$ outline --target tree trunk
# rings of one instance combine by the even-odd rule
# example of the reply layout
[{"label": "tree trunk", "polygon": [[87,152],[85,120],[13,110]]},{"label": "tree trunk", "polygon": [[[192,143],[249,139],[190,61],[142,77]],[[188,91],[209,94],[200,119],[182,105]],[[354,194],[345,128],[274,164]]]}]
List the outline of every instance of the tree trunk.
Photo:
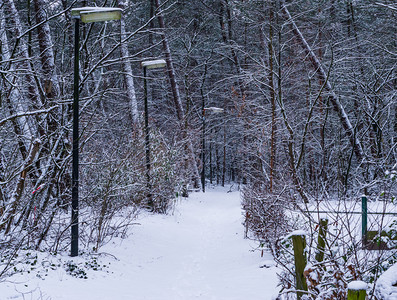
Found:
[{"label": "tree trunk", "polygon": [[[27,94],[30,101],[34,109],[39,109],[43,107],[38,87],[35,79],[33,75],[35,73],[30,64],[30,57],[27,46],[22,37],[22,26],[18,11],[16,8],[13,0],[4,0],[5,5],[8,9],[9,12],[8,17],[14,30],[13,32],[17,39],[16,41],[19,45],[21,56],[21,60],[18,64],[18,68],[24,71],[24,76],[27,87]],[[36,115],[36,120],[40,136],[44,135],[44,129],[41,120]],[[25,111],[29,108],[24,106],[20,109]],[[13,52],[10,58],[13,58]]]},{"label": "tree trunk", "polygon": [[[15,70],[14,66],[11,62],[8,68],[9,74],[5,75],[6,81],[11,82],[12,84],[7,92],[2,91],[5,96],[6,102],[10,115],[16,115],[19,110],[18,105],[22,96],[18,89],[14,88],[14,86],[19,86],[20,81],[16,75],[15,77]],[[17,118],[11,120],[14,131],[17,137],[17,141],[20,153],[23,159],[26,159],[27,155],[27,148],[23,136],[28,137],[32,136],[28,123],[27,119],[24,115],[23,117]],[[0,8],[0,33],[1,53],[1,57],[3,61],[9,61],[11,57],[9,45],[6,33],[5,21],[4,16],[3,10],[4,9]],[[6,84],[4,84],[4,88],[6,88]]]},{"label": "tree trunk", "polygon": [[[133,124],[137,124],[139,118],[137,101],[136,96],[131,65],[129,61],[129,53],[128,46],[127,42],[121,44],[122,65],[123,69],[124,80],[126,85],[127,91],[127,95],[129,103],[130,111]],[[120,19],[121,36],[121,40],[123,40],[127,37],[124,18]],[[125,0],[118,0],[118,4],[121,9],[125,10]]]},{"label": "tree trunk", "polygon": [[276,149],[276,105],[274,84],[274,80],[273,56],[274,53],[273,48],[273,24],[274,17],[273,6],[271,1],[269,1],[269,39],[268,44],[269,66],[269,73],[268,77],[270,93],[271,111],[271,125],[270,158],[270,165],[269,184],[269,188],[270,194],[273,190],[273,186],[275,169]]},{"label": "tree trunk", "polygon": [[56,99],[60,94],[60,89],[58,79],[55,68],[55,63],[51,33],[49,25],[47,21],[47,15],[44,9],[45,8],[45,4],[44,0],[34,0],[34,2],[36,13],[36,23],[41,25],[37,27],[38,33],[38,38],[40,53],[40,58],[43,72],[44,86],[44,91],[47,98],[52,99]]},{"label": "tree trunk", "polygon": [[329,98],[332,104],[334,109],[338,114],[338,115],[343,127],[347,134],[351,144],[354,149],[354,152],[358,161],[361,162],[364,157],[364,153],[360,141],[354,132],[354,128],[351,123],[349,118],[333,89],[330,82],[327,79],[327,74],[323,68],[318,58],[309,45],[301,32],[297,26],[294,20],[291,16],[288,9],[283,0],[282,5],[282,10],[286,15],[293,28],[293,31],[297,39],[300,43],[311,62],[319,77],[322,82],[325,82],[325,88],[330,92]]},{"label": "tree trunk", "polygon": [[40,140],[36,139],[32,144],[29,154],[21,168],[19,177],[14,190],[12,194],[8,205],[5,210],[5,211],[1,217],[0,224],[0,230],[5,224],[7,221],[7,227],[5,233],[6,235],[10,231],[14,217],[15,217],[19,201],[22,195],[24,189],[26,176],[32,165],[39,149],[40,144]]},{"label": "tree trunk", "polygon": [[[163,48],[167,65],[168,76],[170,81],[174,104],[177,112],[177,116],[181,126],[184,126],[185,115],[181,99],[177,82],[170,49],[167,37],[165,31],[165,25],[164,18],[161,11],[160,0],[155,0],[159,25],[162,31],[160,34],[161,35]],[[195,184],[201,188],[200,176],[197,164],[195,157],[194,149],[191,141],[187,133],[187,128],[183,128],[184,136],[187,140],[187,147],[189,158],[193,173]]]},{"label": "tree trunk", "polygon": [[[232,19],[232,15],[228,1],[229,0],[220,0],[220,4],[219,21],[221,29],[222,37],[224,44],[229,46],[231,55],[238,77],[237,79],[241,97],[244,97],[245,92],[244,85],[241,79],[242,70],[241,69],[239,58],[235,49],[232,43],[233,41]],[[225,18],[225,13],[226,15],[227,30],[226,28]]]}]

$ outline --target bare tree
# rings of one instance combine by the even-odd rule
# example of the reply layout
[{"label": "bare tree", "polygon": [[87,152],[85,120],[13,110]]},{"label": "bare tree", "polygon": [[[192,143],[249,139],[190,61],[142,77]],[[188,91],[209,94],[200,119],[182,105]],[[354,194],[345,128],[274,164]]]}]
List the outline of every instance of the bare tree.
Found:
[{"label": "bare tree", "polygon": [[[166,29],[161,4],[159,0],[155,0],[155,4],[157,11],[157,16],[160,28],[162,30],[161,35],[162,43],[166,61],[167,65],[167,69],[168,75],[170,82],[173,99],[177,114],[178,119],[182,128],[183,128],[185,121],[186,118],[182,103],[182,102],[173,64],[170,47],[167,36],[165,31]],[[184,136],[186,140],[190,166],[192,169],[194,181],[195,185],[200,187],[200,177],[195,155],[194,149],[191,141],[187,133],[187,128],[184,128]]]}]

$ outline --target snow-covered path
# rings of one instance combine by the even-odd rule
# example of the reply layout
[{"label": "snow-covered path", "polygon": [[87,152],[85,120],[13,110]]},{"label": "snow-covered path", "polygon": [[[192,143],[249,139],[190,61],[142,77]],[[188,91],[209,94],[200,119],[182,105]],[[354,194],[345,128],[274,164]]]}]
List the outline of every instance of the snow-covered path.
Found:
[{"label": "snow-covered path", "polygon": [[109,273],[91,271],[86,280],[73,278],[64,274],[37,281],[36,288],[44,295],[43,299],[112,300],[188,300],[192,299],[241,300],[271,299],[277,292],[277,283],[276,268],[270,255],[266,254],[261,259],[259,251],[251,251],[256,247],[255,243],[244,238],[239,192],[226,193],[226,189],[217,188],[206,193],[196,193],[178,203],[174,215],[142,215],[138,221],[140,225],[134,227],[129,238],[122,240],[114,240],[102,248],[102,252],[113,254],[118,260],[109,258]]},{"label": "snow-covered path", "polygon": [[273,265],[270,255],[265,258],[260,258],[259,252],[250,251],[257,245],[244,238],[239,192],[227,193],[225,189],[218,189],[204,193],[196,193],[179,205],[173,217],[165,217],[159,222],[159,217],[154,217],[149,220],[145,220],[145,224],[135,232],[136,243],[131,254],[139,256],[146,264],[136,268],[131,275],[139,286],[146,286],[151,281],[146,299],[269,299],[276,292],[275,288],[277,281],[274,268],[259,268],[265,264],[269,266]]}]

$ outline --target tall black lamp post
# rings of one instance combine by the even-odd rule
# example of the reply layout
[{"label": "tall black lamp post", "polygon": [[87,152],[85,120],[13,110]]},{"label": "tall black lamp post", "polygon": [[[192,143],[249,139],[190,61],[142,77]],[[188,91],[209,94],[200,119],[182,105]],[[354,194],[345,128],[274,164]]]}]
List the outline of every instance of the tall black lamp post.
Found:
[{"label": "tall black lamp post", "polygon": [[166,64],[166,60],[160,59],[158,60],[149,60],[141,62],[141,65],[143,69],[144,89],[144,107],[145,129],[145,135],[146,169],[146,179],[147,191],[148,205],[150,209],[154,209],[154,205],[152,197],[152,192],[150,171],[151,167],[150,158],[150,135],[148,121],[148,99],[147,76],[147,69],[165,68]]},{"label": "tall black lamp post", "polygon": [[72,207],[71,230],[71,256],[73,257],[78,256],[78,241],[79,237],[78,226],[79,200],[78,190],[79,182],[79,55],[80,33],[79,29],[80,21],[86,23],[99,22],[113,20],[121,20],[121,9],[117,8],[97,7],[83,7],[81,8],[75,8],[71,10],[72,17],[75,21],[75,32],[74,55],[74,85],[73,118],[73,137],[72,160]]},{"label": "tall black lamp post", "polygon": [[224,111],[224,109],[216,107],[207,107],[209,108],[204,107],[204,100],[203,102],[202,121],[202,168],[201,177],[202,187],[202,191],[205,192],[205,112],[207,111],[211,111],[215,113],[220,113]]}]

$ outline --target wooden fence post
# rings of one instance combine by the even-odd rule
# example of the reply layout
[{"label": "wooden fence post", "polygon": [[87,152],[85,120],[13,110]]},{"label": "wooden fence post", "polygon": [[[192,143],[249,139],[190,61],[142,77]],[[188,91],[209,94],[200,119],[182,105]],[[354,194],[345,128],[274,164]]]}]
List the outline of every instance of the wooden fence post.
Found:
[{"label": "wooden fence post", "polygon": [[294,251],[295,263],[295,271],[296,283],[297,295],[297,299],[300,300],[305,293],[303,292],[308,290],[306,279],[304,275],[304,271],[306,266],[307,260],[305,251],[306,243],[305,234],[301,233],[294,233],[290,236],[292,237]]},{"label": "wooden fence post", "polygon": [[367,285],[365,282],[361,281],[353,281],[348,284],[348,291],[347,300],[365,300],[366,296],[366,289]]},{"label": "wooden fence post", "polygon": [[318,241],[317,248],[317,252],[315,256],[315,258],[318,262],[322,262],[324,258],[324,254],[326,237],[328,225],[328,219],[322,218],[320,219],[319,228]]}]

